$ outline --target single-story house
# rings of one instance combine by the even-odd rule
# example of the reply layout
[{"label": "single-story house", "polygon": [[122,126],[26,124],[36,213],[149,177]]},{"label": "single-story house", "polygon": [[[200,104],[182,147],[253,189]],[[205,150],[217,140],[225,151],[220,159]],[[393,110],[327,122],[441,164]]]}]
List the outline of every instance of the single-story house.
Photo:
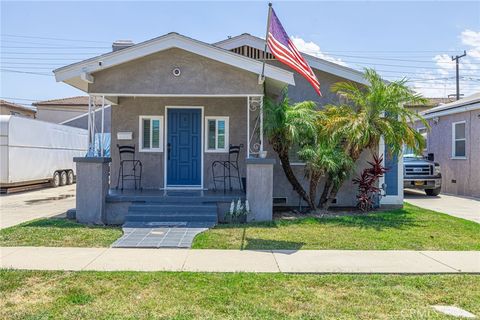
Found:
[{"label": "single-story house", "polygon": [[[42,101],[38,101],[32,104],[37,110],[37,119],[45,121],[60,124],[64,124],[72,119],[86,115],[89,107],[89,96],[76,96],[74,97],[69,97]],[[99,98],[96,98],[95,102],[99,105],[101,102]],[[87,129],[86,126],[81,128]]]},{"label": "single-story house", "polygon": [[409,110],[416,113],[420,113],[436,107],[442,104],[448,103],[453,101],[452,99],[448,98],[442,98],[438,97],[440,98],[426,98],[426,102],[424,103],[409,104],[405,104],[404,107]]},{"label": "single-story house", "polygon": [[420,122],[416,123],[416,128],[426,136],[427,146],[425,152],[434,156],[434,160],[440,164],[442,175],[442,192],[450,194],[474,197],[480,198],[480,92],[456,101],[441,105],[423,112],[421,114],[428,122],[431,128],[429,132]]},{"label": "single-story house", "polygon": [[[103,97],[111,105],[111,184],[99,189],[100,194],[105,194],[106,202],[99,205],[102,214],[101,221],[123,222],[128,211],[129,204],[157,192],[199,191],[212,195],[216,182],[219,191],[224,187],[213,179],[212,168],[216,160],[227,160],[229,156],[229,145],[241,146],[239,157],[239,175],[246,180],[246,197],[251,203],[252,210],[257,220],[271,219],[273,203],[284,206],[305,205],[294,191],[285,176],[278,158],[263,136],[263,102],[265,97],[278,97],[284,88],[288,86],[288,94],[293,102],[313,99],[321,109],[325,104],[338,102],[338,97],[330,91],[330,85],[340,81],[351,81],[360,85],[366,84],[361,72],[309,55],[303,54],[320,81],[323,95],[318,96],[307,81],[293,70],[277,61],[269,52],[264,52],[265,40],[248,34],[232,37],[216,43],[210,44],[174,32],[141,43],[127,45],[120,49],[54,70],[56,80],[64,82],[94,97]],[[135,146],[135,158],[142,162],[142,192],[134,192],[134,182],[126,183],[124,193],[107,190],[116,187],[117,177],[121,164],[117,145]],[[401,159],[397,162],[387,160],[390,170],[382,183],[386,184],[386,195],[381,200],[381,205],[403,205],[403,168]],[[348,180],[341,189],[334,206],[355,206],[357,188]],[[365,151],[353,175],[358,175],[370,158],[370,153]],[[304,175],[304,164],[295,161],[295,174],[307,185]],[[242,192],[242,183],[232,178],[232,188],[238,191],[232,199]],[[264,81],[259,81],[264,59],[266,60]],[[88,166],[93,160],[77,161],[80,166]],[[78,177],[78,193],[83,192],[80,186],[82,177]],[[378,152],[383,154],[386,146],[380,145]],[[265,159],[258,155],[268,152]],[[84,192],[94,192],[91,186]],[[98,160],[102,164],[110,160]]]},{"label": "single-story house", "polygon": [[27,117],[31,118],[35,118],[36,111],[35,108],[30,107],[11,102],[4,100],[0,100],[0,115],[10,115]]}]

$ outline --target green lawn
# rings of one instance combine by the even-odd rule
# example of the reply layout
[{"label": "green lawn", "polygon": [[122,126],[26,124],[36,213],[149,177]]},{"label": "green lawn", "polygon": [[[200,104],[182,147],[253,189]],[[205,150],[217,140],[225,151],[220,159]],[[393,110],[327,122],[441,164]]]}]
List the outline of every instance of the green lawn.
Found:
[{"label": "green lawn", "polygon": [[399,249],[406,250],[480,250],[480,224],[457,218],[405,204],[403,209],[352,216],[344,216],[328,218],[320,218],[308,217],[291,220],[278,220],[268,223],[253,223],[245,225],[220,225],[197,236],[194,241],[193,248],[240,249],[356,249],[375,250]]},{"label": "green lawn", "polygon": [[38,246],[61,247],[108,247],[118,238],[122,235],[121,228],[117,227],[86,226],[63,218],[49,218],[30,221],[16,226],[0,230],[0,246]]},{"label": "green lawn", "polygon": [[300,275],[236,273],[229,274],[205,273],[75,272],[22,271],[0,270],[0,318],[5,319],[197,319],[275,319],[281,318],[324,319],[450,319],[432,310],[431,305],[456,305],[475,314],[480,315],[480,276],[470,275],[440,275],[418,276],[383,275]]},{"label": "green lawn", "polygon": [[[480,224],[405,204],[403,209],[352,216],[328,217],[321,218],[305,217],[294,219],[282,219],[269,223],[254,223],[243,225],[220,225],[197,236],[193,244],[193,248],[242,249],[348,249],[384,250],[388,249],[419,250],[480,250]],[[90,227],[65,219],[51,218],[36,220],[12,227],[0,230],[0,246],[54,246],[77,247],[108,247],[123,234],[120,227]]]}]

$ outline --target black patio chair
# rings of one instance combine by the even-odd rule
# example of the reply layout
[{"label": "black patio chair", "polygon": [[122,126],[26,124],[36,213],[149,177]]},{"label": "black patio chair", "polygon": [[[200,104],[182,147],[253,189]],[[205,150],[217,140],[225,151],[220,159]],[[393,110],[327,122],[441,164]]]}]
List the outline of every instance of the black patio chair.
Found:
[{"label": "black patio chair", "polygon": [[243,185],[240,177],[239,168],[239,162],[238,162],[240,150],[243,146],[243,144],[238,145],[230,145],[229,147],[228,160],[217,160],[212,163],[212,174],[214,185],[215,192],[217,189],[217,182],[222,182],[224,192],[226,191],[227,179],[228,177],[228,182],[229,190],[232,191],[232,178],[238,180],[240,190],[244,191]]},{"label": "black patio chair", "polygon": [[[141,184],[142,174],[142,164],[140,160],[135,159],[135,145],[131,146],[121,146],[117,144],[120,160],[120,165],[118,174],[117,183],[116,189],[118,189],[120,184],[120,178],[121,180],[121,189],[123,192],[124,186],[124,181],[134,181],[134,187],[137,191],[137,181],[138,183],[138,189],[142,190]],[[126,170],[131,168],[130,172]]]}]

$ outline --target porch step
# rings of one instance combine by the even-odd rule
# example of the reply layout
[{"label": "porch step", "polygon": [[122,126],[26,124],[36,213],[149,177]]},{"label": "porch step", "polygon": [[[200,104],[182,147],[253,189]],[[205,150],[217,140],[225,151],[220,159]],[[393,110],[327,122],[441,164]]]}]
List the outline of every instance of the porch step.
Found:
[{"label": "porch step", "polygon": [[214,204],[200,204],[202,203],[194,204],[177,205],[167,204],[144,203],[146,204],[134,204],[129,207],[129,212],[136,213],[143,213],[147,212],[150,213],[154,212],[158,214],[193,214],[193,215],[205,213],[216,213],[217,206]]},{"label": "porch step", "polygon": [[182,205],[174,204],[144,203],[146,204],[134,204],[129,207],[128,212],[125,218],[125,225],[143,223],[156,224],[166,224],[191,223],[202,224],[202,223],[213,226],[217,223],[217,206],[213,204],[194,204],[190,203]]}]

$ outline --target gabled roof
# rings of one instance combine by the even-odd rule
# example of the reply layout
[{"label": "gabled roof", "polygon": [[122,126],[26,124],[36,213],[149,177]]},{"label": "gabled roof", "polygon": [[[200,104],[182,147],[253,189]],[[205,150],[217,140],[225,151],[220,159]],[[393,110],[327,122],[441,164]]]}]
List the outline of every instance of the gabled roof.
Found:
[{"label": "gabled roof", "polygon": [[[65,106],[88,106],[89,101],[89,97],[87,96],[73,96],[75,97],[71,97],[56,99],[41,101],[36,102],[31,105],[38,106],[50,106],[54,105]],[[99,104],[101,103],[100,98],[96,98],[96,103]]]},{"label": "gabled roof", "polygon": [[480,92],[477,93],[456,101],[445,104],[439,106],[425,111],[421,113],[426,119],[452,114],[474,110],[480,109]]},{"label": "gabled roof", "polygon": [[[344,78],[348,80],[362,84],[368,84],[364,78],[363,73],[354,69],[339,65],[331,62],[302,52],[302,54],[312,68]],[[229,50],[246,45],[263,51],[265,48],[265,40],[247,33],[246,33],[233,37],[214,43],[213,45]],[[267,52],[271,52],[270,51],[267,47]]]},{"label": "gabled roof", "polygon": [[0,100],[0,105],[12,108],[24,110],[34,112],[36,112],[36,110],[34,107],[30,107],[21,105],[11,102],[4,100]]},{"label": "gabled roof", "polygon": [[[242,56],[216,46],[203,42],[175,33],[168,33],[168,34],[146,41],[118,51],[108,53],[98,56],[54,70],[56,80],[65,82],[86,92],[88,87],[88,82],[95,81],[90,74],[102,70],[158,52],[172,48],[178,48],[254,73],[260,74],[262,69],[262,62],[246,57]],[[272,66],[267,64],[265,68],[265,77],[287,84],[294,85],[293,73],[278,67]]]}]

